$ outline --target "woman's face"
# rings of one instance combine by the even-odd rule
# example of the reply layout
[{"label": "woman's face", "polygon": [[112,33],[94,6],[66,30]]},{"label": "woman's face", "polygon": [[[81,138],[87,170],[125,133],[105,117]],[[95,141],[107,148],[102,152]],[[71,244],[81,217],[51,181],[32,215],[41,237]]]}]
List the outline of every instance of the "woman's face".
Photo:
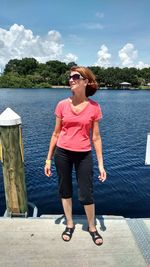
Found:
[{"label": "woman's face", "polygon": [[83,77],[82,76],[79,72],[75,71],[72,71],[70,74],[69,80],[69,84],[72,92],[77,93],[78,93],[84,90],[85,93],[85,89],[87,84],[87,79],[86,79]]}]

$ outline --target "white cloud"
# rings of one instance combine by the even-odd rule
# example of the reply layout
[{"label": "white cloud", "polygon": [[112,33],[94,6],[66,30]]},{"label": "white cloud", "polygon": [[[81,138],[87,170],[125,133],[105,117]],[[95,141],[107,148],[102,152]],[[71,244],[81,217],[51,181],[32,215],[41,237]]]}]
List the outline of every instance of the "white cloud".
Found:
[{"label": "white cloud", "polygon": [[108,51],[108,49],[106,45],[104,43],[100,48],[100,49],[97,53],[97,58],[98,56],[97,62],[93,65],[102,67],[106,68],[110,66],[111,55]]},{"label": "white cloud", "polygon": [[[29,29],[27,29],[22,25],[15,24],[11,26],[9,30],[7,30],[0,28],[0,68],[4,68],[4,67],[9,60],[15,58],[20,59],[26,57],[33,57],[39,61],[44,63],[49,60],[62,60],[63,55],[63,51],[62,51],[64,44],[62,44],[61,39],[61,35],[58,31],[52,30],[47,33],[45,37],[41,37],[38,35],[34,35],[32,31]],[[65,56],[68,58],[69,60],[69,56]],[[73,59],[73,56],[71,53],[72,57]],[[74,57],[75,59],[75,54]]]},{"label": "white cloud", "polygon": [[[30,29],[26,29],[23,25],[14,24],[7,30],[0,28],[0,72],[5,66],[9,60],[15,58],[20,59],[26,57],[33,57],[39,61],[44,63],[49,60],[58,60],[63,61],[67,63],[71,62],[75,62],[79,59],[77,56],[70,52],[64,55],[63,50],[64,44],[62,43],[62,39],[61,35],[58,31],[54,30],[50,30],[45,36],[34,35]],[[150,67],[150,65],[146,64],[138,59],[138,52],[132,43],[127,43],[117,52],[121,61],[121,67],[134,67],[139,68]],[[97,62],[93,65],[100,66],[106,68],[110,66],[111,55],[107,47],[104,43],[100,48],[100,49],[97,53]],[[88,29],[102,29],[102,25],[98,23],[99,24],[83,24]],[[75,42],[75,38],[78,45],[84,41],[76,35],[72,35],[72,42]],[[97,13],[97,16],[102,16],[101,13]]]},{"label": "white cloud", "polygon": [[78,59],[78,57],[71,53],[69,53],[64,57],[64,61],[67,63],[72,62],[76,62]]},{"label": "white cloud", "polygon": [[136,68],[140,69],[145,68],[149,68],[150,66],[149,64],[145,64],[145,63],[141,61],[140,60],[136,66]]},{"label": "white cloud", "polygon": [[129,43],[125,44],[123,48],[120,50],[119,50],[118,54],[121,61],[122,67],[133,67],[134,65],[134,61],[137,59],[138,55],[138,51],[136,50],[135,49],[133,44],[132,43]]},{"label": "white cloud", "polygon": [[137,63],[138,55],[138,51],[137,51],[132,43],[128,43],[124,45],[124,47],[120,50],[119,50],[118,54],[121,61],[122,68],[123,67],[135,67],[140,69],[150,67],[150,65],[148,64],[146,64],[142,61],[138,61]]}]

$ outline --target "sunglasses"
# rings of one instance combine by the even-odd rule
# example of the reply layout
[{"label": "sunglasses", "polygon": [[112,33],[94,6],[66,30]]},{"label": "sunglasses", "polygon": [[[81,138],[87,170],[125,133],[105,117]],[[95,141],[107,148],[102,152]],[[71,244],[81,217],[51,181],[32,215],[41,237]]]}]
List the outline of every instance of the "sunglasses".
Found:
[{"label": "sunglasses", "polygon": [[69,80],[72,79],[73,81],[81,79],[86,79],[79,74],[74,74],[69,76]]}]

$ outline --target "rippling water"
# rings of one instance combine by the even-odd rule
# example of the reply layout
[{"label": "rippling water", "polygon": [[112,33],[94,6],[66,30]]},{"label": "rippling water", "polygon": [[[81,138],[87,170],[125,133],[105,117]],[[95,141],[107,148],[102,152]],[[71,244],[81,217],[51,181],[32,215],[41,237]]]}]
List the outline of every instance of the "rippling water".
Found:
[{"label": "rippling water", "polygon": [[[103,214],[120,215],[128,217],[150,217],[150,166],[145,166],[145,156],[147,133],[150,132],[150,91],[138,91],[109,90],[111,91],[99,90],[93,98],[100,103],[103,113],[103,119],[100,124],[101,135],[103,142],[103,152],[105,167],[107,171],[108,178],[105,183],[100,183],[97,178],[98,173],[95,154],[93,150],[94,162],[94,183],[96,210],[96,214]],[[20,115],[22,119],[25,154],[25,171],[28,197],[28,201],[33,202],[39,209],[38,215],[45,214],[55,214],[62,213],[62,209],[57,190],[57,178],[54,164],[52,164],[53,174],[52,178],[45,177],[43,170],[44,162],[48,152],[49,141],[54,125],[54,108],[59,100],[70,96],[70,90],[66,89],[0,89],[0,113],[7,107],[11,108]],[[2,171],[2,167],[0,163],[0,216],[2,216],[5,210],[5,198]],[[74,214],[80,214],[84,213],[83,208],[78,201],[75,175],[73,174],[74,187],[73,210]]]}]

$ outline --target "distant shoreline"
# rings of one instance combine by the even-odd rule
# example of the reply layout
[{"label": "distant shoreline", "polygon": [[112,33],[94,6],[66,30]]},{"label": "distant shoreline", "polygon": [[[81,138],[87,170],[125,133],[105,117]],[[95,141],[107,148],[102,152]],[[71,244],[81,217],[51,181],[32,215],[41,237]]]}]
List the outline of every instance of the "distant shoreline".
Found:
[{"label": "distant shoreline", "polygon": [[70,86],[58,85],[60,86],[56,85],[52,85],[51,88],[70,88]]},{"label": "distant shoreline", "polygon": [[[58,85],[51,85],[51,87],[0,87],[0,91],[2,89],[28,89],[26,90],[31,89],[35,90],[40,89],[70,89],[70,86]],[[137,88],[131,87],[127,88],[123,88],[119,87],[121,88],[105,87],[99,87],[98,90],[104,90],[108,91],[111,90],[118,91],[116,90],[131,91],[137,91],[142,90],[140,91],[145,90],[150,91],[150,87],[149,86],[145,87],[147,86],[143,86],[141,89],[141,87]]]}]

